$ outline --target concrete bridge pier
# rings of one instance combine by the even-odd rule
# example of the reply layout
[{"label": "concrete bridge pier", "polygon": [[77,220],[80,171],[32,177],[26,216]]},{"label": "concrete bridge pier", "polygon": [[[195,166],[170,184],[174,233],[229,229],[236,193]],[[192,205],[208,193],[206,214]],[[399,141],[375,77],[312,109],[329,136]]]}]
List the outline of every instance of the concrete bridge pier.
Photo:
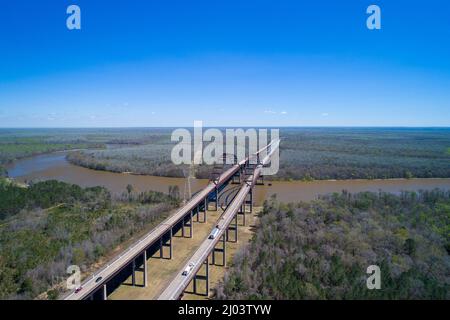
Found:
[{"label": "concrete bridge pier", "polygon": [[191,211],[190,214],[189,223],[189,227],[190,231],[189,238],[193,238],[193,211]]},{"label": "concrete bridge pier", "polygon": [[216,252],[221,252],[222,254],[222,262],[221,266],[226,267],[226,237],[224,233],[221,238],[222,247],[220,248],[218,248],[215,246],[212,252],[211,259],[211,264],[213,265],[217,265],[216,262]]},{"label": "concrete bridge pier", "polygon": [[238,214],[235,214],[233,219],[234,223],[230,223],[230,224],[226,231],[226,240],[229,241],[230,241],[229,232],[231,230],[233,230],[234,236],[234,241],[232,242],[238,242]]},{"label": "concrete bridge pier", "polygon": [[182,231],[182,236],[184,239],[185,235],[185,217],[183,217],[182,222],[182,229],[181,227]]},{"label": "concrete bridge pier", "polygon": [[240,168],[232,178],[232,182],[230,183],[235,184],[240,184],[241,182],[241,174],[242,168]]},{"label": "concrete bridge pier", "polygon": [[[163,259],[172,259],[173,255],[173,246],[172,242],[173,234],[173,228],[170,228],[169,235],[169,239],[166,241],[164,241],[164,239],[167,234],[163,235],[160,239],[160,243],[159,247],[160,253],[160,258]],[[164,257],[164,247],[168,247],[169,249],[169,257],[167,258]],[[184,225],[183,225],[182,229],[184,229]],[[184,224],[184,220],[183,223]]]},{"label": "concrete bridge pier", "polygon": [[147,287],[148,283],[147,266],[147,252],[148,251],[144,250],[143,255],[143,283],[144,287]]},{"label": "concrete bridge pier", "polygon": [[[249,212],[252,213],[253,211],[253,188],[251,188],[249,193],[248,194],[249,200],[247,200],[245,202],[248,206],[249,204]],[[247,199],[247,197],[245,198]]]},{"label": "concrete bridge pier", "polygon": [[223,261],[222,263],[225,268],[226,266],[226,242],[225,235],[223,235],[222,240],[222,251]]},{"label": "concrete bridge pier", "polygon": [[[204,262],[201,264],[205,265],[205,275],[199,275],[198,273],[200,270],[195,274],[192,281],[193,283],[193,294],[203,295],[207,297],[209,296],[209,255]],[[200,294],[197,289],[197,280],[204,280],[205,282],[205,292],[204,294]]]},{"label": "concrete bridge pier", "polygon": [[[181,237],[184,238],[186,237],[191,238],[193,237],[193,220],[194,222],[193,216],[194,214],[192,209],[188,215],[183,217],[181,221],[181,233],[182,233]],[[189,236],[186,236],[185,228],[188,227],[189,231]]]},{"label": "concrete bridge pier", "polygon": [[[104,284],[102,290],[102,298],[103,300],[107,300],[107,288],[106,284]],[[91,296],[92,298],[94,297],[92,296]]]},{"label": "concrete bridge pier", "polygon": [[[192,209],[194,210],[194,214],[196,217],[196,222],[199,223],[205,223],[206,221],[206,210],[200,210],[200,203],[199,203],[196,208],[197,209]],[[200,213],[203,212],[203,218],[201,221],[200,217]],[[206,207],[206,198],[205,200],[205,209]]]},{"label": "concrete bridge pier", "polygon": [[170,237],[169,242],[170,240],[169,247],[169,259],[172,259],[173,255],[173,247],[172,243],[173,235],[173,228],[171,228],[170,231]]},{"label": "concrete bridge pier", "polygon": [[207,221],[207,214],[208,202],[206,197],[204,200],[204,211],[203,209],[204,215],[204,221],[202,222],[206,223]]},{"label": "concrete bridge pier", "polygon": [[136,284],[136,277],[135,273],[136,269],[136,262],[134,258],[131,265],[132,267],[132,286],[135,286]]},{"label": "concrete bridge pier", "polygon": [[242,225],[245,226],[246,224],[245,208],[245,204],[242,204],[239,209],[237,213],[237,215],[242,216]]},{"label": "concrete bridge pier", "polygon": [[215,211],[218,211],[218,204],[219,198],[218,200],[219,193],[217,187],[215,189]]}]

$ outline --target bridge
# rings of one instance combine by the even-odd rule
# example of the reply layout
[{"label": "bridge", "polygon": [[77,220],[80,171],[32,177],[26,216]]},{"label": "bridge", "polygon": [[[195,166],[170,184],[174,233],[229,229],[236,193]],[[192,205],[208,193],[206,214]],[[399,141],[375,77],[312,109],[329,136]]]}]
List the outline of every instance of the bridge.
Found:
[{"label": "bridge", "polygon": [[[246,158],[234,164],[223,172],[203,189],[196,194],[183,206],[144,236],[135,242],[126,250],[122,252],[110,261],[102,268],[91,276],[84,280],[80,288],[69,293],[63,298],[66,300],[88,300],[99,299],[106,300],[108,296],[114,289],[113,283],[120,280],[121,274],[125,271],[131,272],[133,286],[137,285],[135,275],[137,271],[143,271],[143,282],[140,286],[146,287],[148,277],[146,260],[151,256],[150,251],[156,247],[159,249],[161,258],[163,258],[163,247],[168,247],[169,254],[167,259],[172,259],[174,249],[172,243],[175,231],[181,229],[182,237],[186,236],[186,227],[189,231],[187,237],[193,237],[193,225],[194,217],[200,222],[200,217],[203,212],[203,222],[206,222],[209,203],[214,201],[216,210],[218,209],[219,197],[220,192],[237,176],[240,178],[253,161],[248,156]],[[269,144],[255,153],[252,157],[256,157],[258,162],[261,154],[269,154],[268,150],[273,149],[274,141]],[[143,265],[142,269],[137,267]],[[267,155],[264,159],[268,159]]]},{"label": "bridge", "polygon": [[[197,280],[201,279],[205,281],[206,297],[209,293],[209,257],[212,257],[212,264],[216,264],[216,259],[215,255],[217,251],[221,252],[222,259],[221,266],[226,266],[226,242],[229,237],[228,233],[231,227],[234,231],[234,241],[237,241],[238,231],[237,217],[239,213],[244,214],[244,225],[245,223],[245,205],[248,195],[251,195],[252,190],[261,174],[262,169],[265,164],[269,162],[272,154],[278,147],[278,141],[269,146],[268,154],[263,160],[259,162],[253,172],[244,182],[239,191],[228,206],[222,215],[216,227],[216,232],[213,237],[207,237],[190,259],[184,267],[175,277],[158,298],[158,300],[172,300],[179,299],[190,283],[193,282],[193,293],[198,295],[197,286]],[[198,274],[203,264],[205,267],[205,275]],[[218,242],[222,242],[221,248],[217,248]],[[231,225],[234,220],[233,227]]]}]

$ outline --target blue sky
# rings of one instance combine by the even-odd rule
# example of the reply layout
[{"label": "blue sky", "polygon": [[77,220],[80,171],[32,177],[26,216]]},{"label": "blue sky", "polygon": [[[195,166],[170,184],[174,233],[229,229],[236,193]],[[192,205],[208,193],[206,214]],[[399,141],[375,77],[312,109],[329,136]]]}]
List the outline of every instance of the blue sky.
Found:
[{"label": "blue sky", "polygon": [[[450,3],[445,0],[410,1],[400,0],[311,1],[219,0],[139,0],[115,1],[93,0],[15,0],[0,2],[0,127],[110,127],[191,126],[194,120],[202,120],[208,126],[450,126]],[[366,28],[366,8],[371,4],[380,5],[382,12],[382,30],[371,31]],[[82,17],[82,30],[70,31],[66,28],[66,8],[71,4],[80,5]]]}]

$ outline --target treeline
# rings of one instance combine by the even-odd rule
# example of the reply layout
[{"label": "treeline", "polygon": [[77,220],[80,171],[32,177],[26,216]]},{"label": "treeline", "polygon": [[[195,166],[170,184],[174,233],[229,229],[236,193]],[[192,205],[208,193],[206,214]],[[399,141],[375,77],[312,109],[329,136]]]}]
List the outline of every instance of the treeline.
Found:
[{"label": "treeline", "polygon": [[156,191],[152,191],[134,192],[134,189],[132,185],[128,184],[125,191],[122,194],[114,195],[114,199],[123,202],[136,202],[142,204],[164,203],[168,203],[174,206],[178,206],[181,202],[180,191],[178,186],[169,186],[168,190],[168,194]]},{"label": "treeline", "polygon": [[[416,128],[410,129],[386,128],[282,128],[280,134],[282,140],[280,148],[280,169],[277,175],[267,179],[298,180],[331,179],[365,179],[450,177],[450,129],[437,129]],[[170,156],[174,143],[170,141],[171,129],[99,129],[41,130],[0,130],[0,176],[8,174],[1,166],[23,157],[60,150],[98,148],[94,150],[85,150],[70,153],[67,158],[71,163],[92,169],[116,172],[130,172],[138,174],[172,177],[185,177],[189,169],[185,166],[177,166],[172,163]],[[196,168],[196,178],[211,178],[212,166],[201,165]]]},{"label": "treeline", "polygon": [[82,151],[69,153],[66,158],[70,163],[91,169],[105,171],[115,172],[119,173],[124,172],[157,176],[174,177],[184,177],[184,170],[186,170],[186,166],[177,166],[172,163],[170,159],[170,146],[166,146],[161,148],[157,146],[140,146],[138,147],[128,147],[116,149],[112,149],[103,151]]},{"label": "treeline", "polygon": [[101,147],[101,144],[85,143],[48,143],[37,140],[33,142],[25,142],[6,143],[4,142],[0,143],[0,165],[10,163],[18,159],[46,153],[49,153],[57,151],[77,149],[90,148]]},{"label": "treeline", "polygon": [[[290,179],[303,180],[326,179],[365,179],[450,177],[450,151],[450,129],[346,128],[281,128],[280,169],[277,175],[268,179]],[[68,155],[68,160],[75,164],[93,169],[117,172],[131,172],[139,174],[174,177],[183,177],[186,173],[186,168],[174,165],[170,158],[172,147],[169,136],[158,135],[158,139],[151,144],[104,150],[75,152]],[[213,167],[204,165],[196,168],[196,177],[201,178],[209,178]]]},{"label": "treeline", "polygon": [[[82,271],[87,271],[91,265],[109,253],[118,245],[143,231],[157,225],[179,202],[179,198],[174,198],[175,192],[171,195],[155,192],[136,193],[130,188],[124,191],[124,198],[113,196],[105,189],[101,187],[83,189],[77,186],[55,181],[39,182],[27,188],[20,188],[4,181],[1,185],[1,205],[9,210],[9,214],[0,224],[0,299],[27,299],[34,298],[42,294],[52,300],[66,289],[60,286],[67,277],[66,268],[70,265],[79,265]],[[12,196],[15,192],[18,199]],[[10,195],[3,198],[4,193]]]},{"label": "treeline", "polygon": [[[221,299],[450,299],[450,287],[450,193],[438,190],[415,193],[406,191],[399,195],[384,193],[368,193],[350,194],[346,192],[322,197],[318,200],[307,203],[286,204],[280,203],[274,198],[266,202],[256,234],[250,244],[236,254],[234,261],[222,284],[217,287],[217,297]],[[381,290],[367,290],[366,281],[369,276],[366,272],[369,265],[378,265],[381,269]]]},{"label": "treeline", "polygon": [[304,180],[321,179],[352,179],[361,178],[365,179],[410,178],[450,177],[450,154],[448,150],[450,143],[450,129],[404,128],[306,128],[304,129],[286,129],[281,131],[282,142],[281,149],[280,170],[276,177],[284,179],[300,179]]},{"label": "treeline", "polygon": [[79,186],[53,180],[41,182],[35,184],[31,183],[29,188],[24,188],[13,183],[7,184],[0,184],[0,220],[4,219],[16,214],[25,209],[31,210],[35,208],[45,209],[60,204],[72,205],[76,202],[81,202],[86,205],[93,204],[102,206],[105,204],[98,202],[102,199],[105,201],[110,201],[110,197],[109,192],[105,189],[100,187],[88,188],[84,189]]}]

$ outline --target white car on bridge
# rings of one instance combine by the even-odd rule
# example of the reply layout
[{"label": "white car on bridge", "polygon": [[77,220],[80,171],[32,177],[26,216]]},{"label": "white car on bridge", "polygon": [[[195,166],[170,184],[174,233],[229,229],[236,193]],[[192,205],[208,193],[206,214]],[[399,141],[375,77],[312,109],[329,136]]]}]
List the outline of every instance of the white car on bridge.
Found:
[{"label": "white car on bridge", "polygon": [[220,230],[219,226],[216,226],[212,231],[209,236],[209,239],[215,239]]},{"label": "white car on bridge", "polygon": [[183,270],[182,275],[185,276],[189,275],[193,269],[195,265],[196,264],[192,262],[190,263],[189,263],[187,267]]}]

